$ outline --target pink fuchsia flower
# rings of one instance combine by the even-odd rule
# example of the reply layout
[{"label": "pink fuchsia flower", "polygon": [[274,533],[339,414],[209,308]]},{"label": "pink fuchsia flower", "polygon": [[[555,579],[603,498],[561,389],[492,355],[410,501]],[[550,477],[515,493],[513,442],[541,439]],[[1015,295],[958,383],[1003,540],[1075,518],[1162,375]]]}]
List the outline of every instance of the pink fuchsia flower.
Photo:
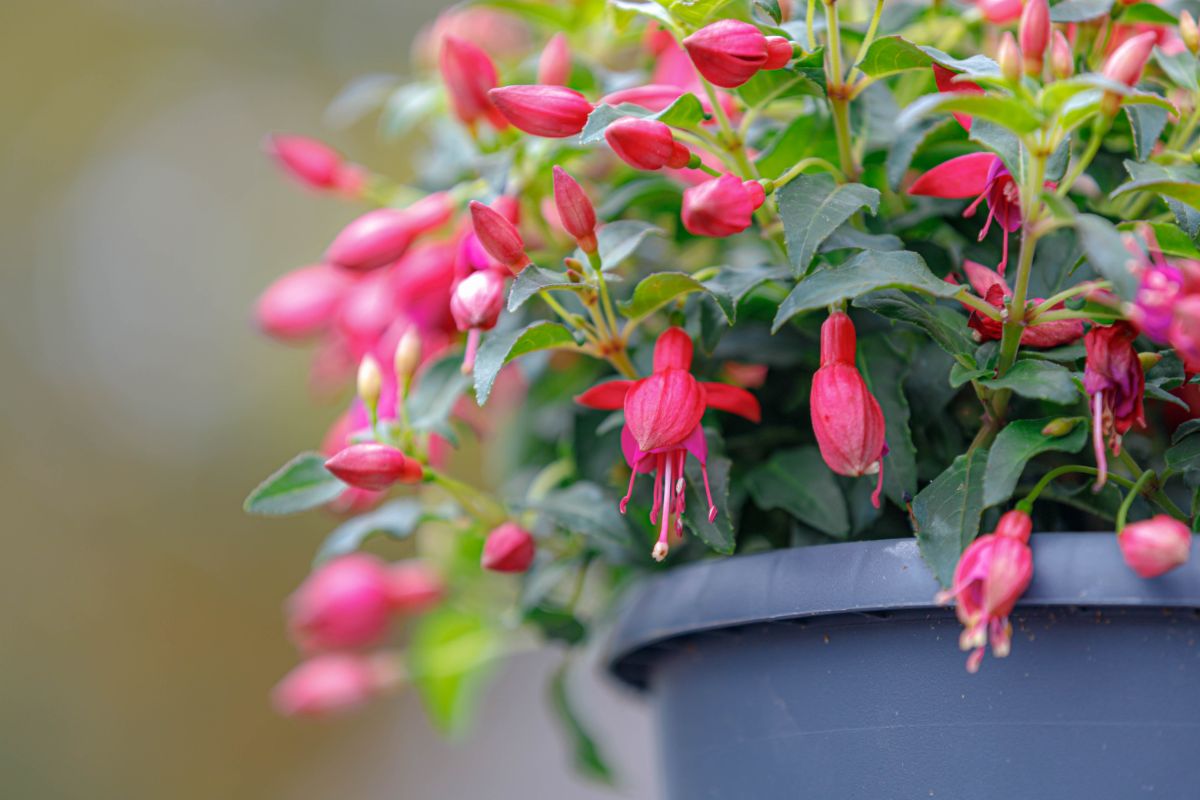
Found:
[{"label": "pink fuchsia flower", "polygon": [[354,220],[341,231],[327,250],[326,262],[353,271],[370,271],[392,263],[401,257],[418,237],[441,226],[450,219],[454,209],[453,201],[444,193],[434,193],[404,209],[383,208],[370,211]]},{"label": "pink fuchsia flower", "polygon": [[417,560],[396,562],[388,567],[387,595],[390,606],[396,614],[415,615],[429,610],[437,605],[443,597],[445,590],[444,583],[440,576],[425,563]]},{"label": "pink fuchsia flower", "polygon": [[856,333],[851,319],[844,312],[835,312],[823,323],[821,333],[821,365],[813,378],[810,399],[812,425],[823,460],[837,474],[856,477],[873,474],[878,475],[877,486],[871,498],[876,509],[880,506],[883,483],[883,458],[887,453],[885,421],[879,404],[870,392],[856,366]]},{"label": "pink fuchsia flower", "polygon": [[289,629],[298,646],[307,651],[354,648],[375,644],[386,634],[393,610],[389,591],[390,581],[387,565],[375,556],[362,553],[356,553],[337,558],[320,567],[308,577],[287,602]]},{"label": "pink fuchsia flower", "polygon": [[572,65],[572,59],[569,45],[565,33],[559,32],[552,37],[543,50],[538,63],[537,83],[543,85],[565,85],[570,77]]},{"label": "pink fuchsia flower", "polygon": [[377,491],[387,488],[396,483],[417,483],[423,479],[423,470],[421,464],[394,447],[380,443],[368,442],[348,446],[327,460],[324,467],[345,483],[358,488]]},{"label": "pink fuchsia flower", "polygon": [[500,212],[478,201],[472,201],[469,205],[473,230],[480,244],[486,252],[516,273],[528,265],[530,261],[525,251],[525,244],[516,226]]},{"label": "pink fuchsia flower", "polygon": [[485,570],[507,573],[521,573],[527,571],[535,556],[536,545],[531,533],[513,522],[507,522],[492,530],[486,539],[481,558],[481,565]]},{"label": "pink fuchsia flower", "polygon": [[713,502],[707,474],[707,443],[700,422],[707,407],[737,414],[757,423],[762,416],[756,397],[743,389],[725,384],[699,382],[689,373],[693,351],[692,341],[682,329],[672,327],[663,333],[655,344],[653,370],[650,376],[637,381],[617,380],[599,384],[575,399],[586,407],[608,410],[624,409],[625,423],[622,429],[622,450],[632,472],[627,493],[620,502],[620,511],[625,514],[638,473],[655,473],[654,502],[650,517],[652,524],[661,524],[660,535],[652,556],[660,562],[669,551],[668,538],[671,532],[682,535],[685,485],[684,466],[689,453],[699,461],[709,505],[708,518],[714,520],[718,512]]},{"label": "pink fuchsia flower", "polygon": [[1135,424],[1145,427],[1143,400],[1145,385],[1144,371],[1133,344],[1138,332],[1128,323],[1118,322],[1108,327],[1094,326],[1084,338],[1087,354],[1083,385],[1091,399],[1093,422],[1093,441],[1099,473],[1096,486],[1103,486],[1107,477],[1107,448],[1111,448],[1114,455],[1119,454],[1123,435]]},{"label": "pink fuchsia flower", "polygon": [[729,173],[684,190],[681,218],[685,229],[697,236],[724,237],[740,233],[750,226],[754,213],[765,201],[765,192],[761,184],[756,181],[743,181]]},{"label": "pink fuchsia flower", "polygon": [[994,657],[1006,657],[1011,649],[1011,625],[1008,619],[1017,601],[1029,585],[1033,571],[1031,551],[1027,544],[1033,524],[1028,514],[1018,509],[1003,515],[993,533],[978,537],[964,552],[957,565],[950,590],[938,593],[937,602],[945,603],[955,599],[957,617],[964,627],[960,640],[960,649],[971,652],[967,660],[967,672],[976,673],[980,667],[989,639]]},{"label": "pink fuchsia flower", "polygon": [[350,197],[360,197],[366,185],[367,173],[362,167],[346,162],[339,153],[321,141],[305,137],[281,135],[271,135],[266,138],[265,149],[294,179],[315,190],[335,191]]},{"label": "pink fuchsia flower", "polygon": [[473,129],[480,119],[486,119],[497,131],[507,128],[507,121],[488,97],[488,92],[498,84],[497,70],[492,60],[484,50],[467,40],[448,34],[443,37],[439,58],[439,67],[452,109],[461,122]]},{"label": "pink fuchsia flower", "polygon": [[1152,229],[1146,226],[1139,233],[1146,238],[1148,249],[1143,249],[1130,235],[1125,238],[1126,246],[1134,257],[1133,269],[1139,280],[1139,284],[1129,316],[1147,338],[1164,345],[1168,340],[1170,329],[1175,317],[1175,309],[1186,293],[1185,273],[1183,269],[1165,259],[1158,248]]},{"label": "pink fuchsia flower", "polygon": [[[1059,320],[1029,325],[1022,331],[1021,345],[1040,349],[1057,347],[1077,341],[1085,335],[1083,320]],[[1003,277],[989,267],[964,259],[963,266],[969,282],[975,292],[989,304],[998,309],[1004,309],[1006,299],[1012,297],[1012,291]],[[1001,322],[973,310],[967,323],[977,334],[980,341],[1001,340],[1003,327]],[[1042,298],[1034,298],[1033,303],[1040,303]],[[1054,307],[1061,308],[1063,303]]]},{"label": "pink fuchsia flower", "polygon": [[1128,524],[1118,534],[1118,540],[1125,562],[1142,578],[1155,578],[1187,562],[1192,542],[1192,533],[1187,525],[1167,515],[1161,514],[1150,519]]},{"label": "pink fuchsia flower", "polygon": [[495,271],[485,270],[474,272],[457,285],[451,299],[450,307],[459,330],[468,332],[468,339],[462,367],[464,374],[472,371],[481,333],[495,326],[504,303],[504,279]]},{"label": "pink fuchsia flower", "polygon": [[760,70],[774,70],[786,66],[793,56],[792,42],[782,37],[764,35],[755,25],[737,20],[725,19],[710,24],[684,39],[683,44],[698,71],[713,84],[726,88],[735,88],[747,82]]},{"label": "pink fuchsia flower", "polygon": [[657,170],[666,167],[677,169],[687,167],[691,161],[692,155],[686,146],[676,141],[670,127],[660,121],[626,116],[605,128],[605,138],[608,144],[621,159],[634,168],[646,170]]},{"label": "pink fuchsia flower", "polygon": [[1174,320],[1168,333],[1168,339],[1183,360],[1187,370],[1191,372],[1200,372],[1200,294],[1192,294],[1180,301],[1175,308]]},{"label": "pink fuchsia flower", "polygon": [[398,683],[400,677],[398,671],[389,659],[341,653],[319,655],[297,666],[272,691],[272,702],[278,712],[286,716],[322,717],[355,709],[382,691]]},{"label": "pink fuchsia flower", "polygon": [[554,204],[561,227],[576,240],[580,248],[587,253],[595,253],[598,245],[595,233],[597,219],[593,204],[578,182],[559,166],[554,166],[553,171],[553,188]]},{"label": "pink fuchsia flower", "polygon": [[[986,91],[976,83],[956,80],[959,73],[935,63],[932,67],[937,88],[940,93],[953,93],[982,94]],[[953,116],[965,130],[970,131],[972,123],[972,119],[969,115],[954,111]]]},{"label": "pink fuchsia flower", "polygon": [[490,99],[513,126],[529,134],[550,138],[565,138],[581,133],[594,107],[581,93],[563,86],[551,85],[513,85],[493,89],[488,94]]},{"label": "pink fuchsia flower", "polygon": [[327,265],[316,265],[295,270],[279,278],[264,291],[256,304],[255,317],[258,327],[267,334],[282,341],[302,340],[323,332],[330,324],[352,280],[348,275]]}]

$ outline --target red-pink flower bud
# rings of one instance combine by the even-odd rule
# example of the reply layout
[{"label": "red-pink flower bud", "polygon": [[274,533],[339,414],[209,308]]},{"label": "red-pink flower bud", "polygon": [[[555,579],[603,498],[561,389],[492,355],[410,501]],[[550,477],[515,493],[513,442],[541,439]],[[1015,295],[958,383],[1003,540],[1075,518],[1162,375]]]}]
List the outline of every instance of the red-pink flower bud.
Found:
[{"label": "red-pink flower bud", "polygon": [[397,562],[388,567],[388,597],[391,607],[396,613],[412,615],[421,613],[435,607],[443,596],[445,589],[444,583],[440,576],[425,563],[417,560]]},{"label": "red-pink flower bud", "polygon": [[1006,537],[1018,540],[1022,542],[1028,542],[1032,531],[1032,519],[1028,513],[1019,509],[1015,509],[1002,515],[993,532],[996,536]]},{"label": "red-pink flower bud", "polygon": [[351,445],[341,450],[325,462],[325,467],[339,479],[354,487],[371,490],[382,490],[396,483],[417,483],[423,478],[423,470],[421,464],[390,445],[369,442]]},{"label": "red-pink flower bud", "polygon": [[1007,80],[1014,83],[1020,80],[1022,69],[1022,55],[1014,37],[1011,32],[1005,32],[1002,36],[997,57],[1002,76]]},{"label": "red-pink flower bud", "polygon": [[1055,77],[1061,80],[1071,77],[1074,72],[1074,60],[1072,47],[1064,35],[1056,29],[1052,35],[1051,50],[1051,70]]},{"label": "red-pink flower bud", "polygon": [[617,106],[623,103],[633,104],[651,111],[656,112],[664,110],[684,94],[684,89],[678,86],[666,84],[649,84],[616,91],[602,97],[600,102],[613,106]]},{"label": "red-pink flower bud", "polygon": [[561,166],[554,166],[553,173],[554,204],[563,229],[574,238],[585,252],[592,253],[597,249],[595,230],[597,221],[594,207],[590,199],[577,182]]},{"label": "red-pink flower bud", "polygon": [[473,126],[482,118],[486,118],[498,131],[507,127],[507,123],[488,97],[488,92],[497,86],[497,72],[494,64],[485,51],[468,41],[453,35],[445,35],[439,56],[439,66],[451,105],[457,117],[466,125]]},{"label": "red-pink flower bud", "polygon": [[697,70],[713,84],[726,88],[735,88],[745,83],[760,70],[773,70],[786,66],[793,56],[793,47],[789,40],[776,36],[767,37],[752,24],[732,19],[723,19],[708,25],[684,39],[683,43]]},{"label": "red-pink flower bud", "polygon": [[526,572],[533,560],[537,548],[531,534],[513,522],[507,522],[490,531],[484,546],[481,561],[482,568],[495,572],[516,573]]},{"label": "red-pink flower bud", "polygon": [[856,330],[851,319],[845,313],[839,312],[830,315],[822,326],[820,334],[820,367],[839,363],[855,367],[856,361]]},{"label": "red-pink flower bud", "polygon": [[511,269],[514,273],[518,272],[530,263],[523,240],[515,225],[499,212],[478,201],[472,201],[469,206],[474,231],[482,247],[494,258]]},{"label": "red-pink flower bud", "polygon": [[321,190],[337,190],[349,196],[357,196],[365,185],[366,175],[362,168],[344,161],[341,155],[323,142],[305,137],[281,135],[270,135],[265,142],[265,149],[292,177],[311,188]]},{"label": "red-pink flower bud", "polygon": [[605,131],[605,139],[616,154],[624,161],[637,169],[656,170],[666,167],[680,169],[688,166],[692,155],[687,147],[676,141],[669,126],[659,121],[633,117],[627,117],[610,124]]},{"label": "red-pink flower bud", "polygon": [[563,86],[547,85],[514,85],[493,89],[487,94],[494,104],[512,125],[529,134],[551,138],[564,138],[581,133],[594,107],[583,95],[576,91]]},{"label": "red-pink flower bud", "polygon": [[1179,35],[1185,46],[1189,51],[1195,54],[1200,50],[1200,27],[1197,26],[1197,21],[1187,10],[1183,10],[1180,14],[1179,21]]},{"label": "red-pink flower bud", "polygon": [[395,261],[404,254],[415,239],[445,223],[453,212],[453,203],[445,193],[434,193],[404,209],[383,208],[368,212],[348,224],[338,235],[328,249],[325,257],[329,263],[353,271],[367,271],[385,266]]},{"label": "red-pink flower bud", "polygon": [[743,181],[732,175],[726,174],[689,188],[683,193],[682,221],[685,228],[694,235],[717,237],[729,236],[745,230],[751,223],[754,211],[765,202],[765,191],[757,181]]},{"label": "red-pink flower bud", "polygon": [[565,85],[568,81],[571,73],[572,61],[569,45],[565,33],[559,32],[550,39],[543,51],[539,60],[537,76],[537,84],[548,85]]},{"label": "red-pink flower bud", "polygon": [[297,666],[272,691],[272,702],[278,712],[287,716],[323,716],[348,711],[360,706],[382,690],[396,683],[400,678],[394,666],[384,659],[339,653],[317,656]]},{"label": "red-pink flower bud", "polygon": [[1167,515],[1161,514],[1150,519],[1128,524],[1117,536],[1125,562],[1142,578],[1152,578],[1163,574],[1187,562],[1192,541],[1192,533],[1187,525]]},{"label": "red-pink flower bud", "polygon": [[1104,77],[1131,87],[1137,84],[1141,77],[1144,68],[1157,41],[1157,32],[1150,31],[1133,37],[1123,43],[1108,57],[1103,66],[1102,73]]},{"label": "red-pink flower bud", "polygon": [[1006,24],[1019,18],[1022,12],[1022,0],[977,0],[976,6],[987,21],[993,24],[1000,25]]},{"label": "red-pink flower bud", "polygon": [[260,330],[273,337],[285,341],[305,339],[324,330],[332,319],[351,281],[350,276],[326,265],[315,265],[292,271],[273,282],[261,295],[256,305],[255,318]]},{"label": "red-pink flower bud", "polygon": [[456,285],[450,301],[450,309],[459,331],[471,329],[491,329],[495,325],[504,303],[504,278],[492,270],[481,270],[471,274]]},{"label": "red-pink flower bud", "polygon": [[289,599],[287,605],[290,632],[298,645],[306,651],[353,648],[376,644],[386,633],[391,617],[392,609],[389,591],[389,575],[385,564],[377,557],[362,552],[336,558],[313,572]]},{"label": "red-pink flower bud", "polygon": [[1050,43],[1051,29],[1050,12],[1047,0],[1026,0],[1019,24],[1019,45],[1024,58],[1024,72],[1029,75],[1037,75],[1042,72],[1045,50]]}]

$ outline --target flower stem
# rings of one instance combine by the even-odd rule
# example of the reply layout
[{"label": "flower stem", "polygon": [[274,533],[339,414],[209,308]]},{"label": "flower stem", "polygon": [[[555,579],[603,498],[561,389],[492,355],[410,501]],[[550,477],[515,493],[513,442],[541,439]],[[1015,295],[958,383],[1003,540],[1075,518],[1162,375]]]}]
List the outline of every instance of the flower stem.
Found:
[{"label": "flower stem", "polygon": [[424,466],[425,480],[442,488],[448,493],[471,514],[487,527],[494,527],[506,521],[509,515],[504,507],[486,492],[450,477],[430,466]]},{"label": "flower stem", "polygon": [[[1047,473],[1021,501],[1017,504],[1017,508],[1028,513],[1032,512],[1033,505],[1044,490],[1055,480],[1067,474],[1081,474],[1094,477],[1100,473],[1098,469],[1081,465],[1069,465],[1054,469]],[[1133,481],[1117,475],[1109,475],[1109,479],[1131,490],[1135,485]]]},{"label": "flower stem", "polygon": [[1122,502],[1119,508],[1116,519],[1116,530],[1119,535],[1124,527],[1129,510],[1134,500],[1140,493],[1144,491],[1146,484],[1155,478],[1155,473],[1151,470],[1145,470],[1138,478]]},{"label": "flower stem", "polygon": [[1112,289],[1112,282],[1104,280],[1086,282],[1062,291],[1046,299],[1034,307],[1028,315],[1028,322],[1032,324],[1041,320],[1042,316],[1051,312],[1054,307],[1076,296],[1090,292],[1094,290]]},{"label": "flower stem", "polygon": [[857,178],[859,171],[855,160],[852,146],[848,96],[842,74],[840,30],[836,4],[833,0],[824,0],[824,4],[828,30],[827,59],[826,72],[827,94],[830,103],[841,168],[842,173],[850,180]]},{"label": "flower stem", "polygon": [[857,66],[863,59],[877,32],[881,17],[884,4],[884,0],[876,0],[874,11],[867,31],[863,40],[860,45],[851,68],[851,74],[853,74]]},{"label": "flower stem", "polygon": [[804,172],[807,168],[816,166],[832,174],[840,181],[844,181],[845,177],[837,167],[825,159],[817,157],[807,157],[798,162],[794,166],[772,181],[775,190],[784,186]]},{"label": "flower stem", "polygon": [[[1155,480],[1145,494],[1163,509],[1176,518],[1184,522],[1190,522],[1190,517],[1179,508],[1162,489],[1161,482]],[[1143,471],[1134,458],[1129,453],[1127,449],[1122,448],[1119,458],[1135,478],[1139,480],[1149,471]]]},{"label": "flower stem", "polygon": [[1000,310],[972,294],[964,287],[955,294],[953,299],[971,307],[972,309],[993,320],[1000,321],[1002,318]]},{"label": "flower stem", "polygon": [[1090,164],[1098,152],[1104,137],[1111,125],[1112,118],[1102,115],[1094,121],[1092,136],[1085,151],[1073,165],[1069,173],[1064,177],[1055,191],[1057,197],[1065,197]]}]

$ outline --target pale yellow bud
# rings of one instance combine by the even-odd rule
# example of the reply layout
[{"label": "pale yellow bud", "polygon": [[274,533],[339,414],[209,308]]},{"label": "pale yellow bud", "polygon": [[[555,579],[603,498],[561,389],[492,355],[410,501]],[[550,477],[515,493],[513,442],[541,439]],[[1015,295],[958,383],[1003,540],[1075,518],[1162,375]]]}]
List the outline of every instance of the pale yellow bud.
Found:
[{"label": "pale yellow bud", "polygon": [[381,390],[382,377],[379,365],[373,357],[369,354],[364,357],[360,363],[357,375],[357,392],[360,398],[373,414],[378,404]]},{"label": "pale yellow bud", "polygon": [[420,335],[415,326],[410,326],[399,340],[394,357],[394,371],[400,386],[405,387],[414,375],[420,363],[422,345]]}]

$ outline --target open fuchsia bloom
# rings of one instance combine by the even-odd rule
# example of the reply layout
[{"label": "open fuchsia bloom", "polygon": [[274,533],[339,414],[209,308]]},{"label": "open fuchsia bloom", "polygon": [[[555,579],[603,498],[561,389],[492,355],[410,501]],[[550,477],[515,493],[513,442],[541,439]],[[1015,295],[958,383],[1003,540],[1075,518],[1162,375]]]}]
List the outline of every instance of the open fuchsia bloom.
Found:
[{"label": "open fuchsia bloom", "polygon": [[277,685],[272,695],[273,704],[277,711],[286,716],[300,716],[321,717],[349,711],[359,707],[383,690],[397,683],[399,675],[395,667],[384,658],[362,656],[343,653],[332,653],[317,656],[297,666]]},{"label": "open fuchsia bloom", "polygon": [[1189,372],[1200,372],[1200,294],[1193,294],[1181,300],[1175,309],[1175,317],[1168,334],[1168,339],[1183,360],[1186,368]]},{"label": "open fuchsia bloom", "polygon": [[620,158],[634,168],[646,170],[656,170],[668,167],[676,169],[687,167],[691,160],[691,153],[686,146],[676,141],[669,126],[656,120],[626,117],[608,126],[604,133],[607,143]]},{"label": "open fuchsia bloom", "polygon": [[578,134],[582,131],[594,107],[581,93],[563,86],[553,85],[513,85],[492,89],[488,96],[512,126],[530,134],[550,138],[564,138]]},{"label": "open fuchsia bloom", "polygon": [[1032,529],[1032,521],[1028,513],[1013,509],[1002,516],[994,532],[978,537],[963,553],[956,568],[951,589],[938,594],[936,602],[945,603],[955,599],[957,617],[964,627],[960,640],[960,649],[971,652],[967,661],[967,670],[973,674],[979,670],[989,639],[994,657],[1005,657],[1010,653],[1012,628],[1008,618],[1017,602],[1030,583],[1033,571],[1032,554],[1027,543]]},{"label": "open fuchsia bloom", "polygon": [[1094,326],[1084,338],[1087,354],[1083,385],[1091,399],[1094,449],[1099,471],[1097,487],[1103,486],[1107,477],[1107,449],[1111,448],[1114,455],[1119,455],[1123,436],[1135,423],[1144,428],[1146,422],[1143,405],[1145,386],[1144,371],[1133,344],[1138,333],[1129,323],[1117,322],[1108,327]]},{"label": "open fuchsia bloom", "polygon": [[338,192],[350,197],[359,197],[366,185],[367,175],[363,168],[345,161],[339,153],[318,140],[297,136],[273,135],[266,138],[265,149],[295,179],[313,189]]},{"label": "open fuchsia bloom", "polygon": [[738,414],[754,422],[760,421],[761,411],[757,399],[744,389],[721,383],[699,382],[690,373],[693,350],[692,341],[682,329],[673,327],[665,331],[656,342],[652,375],[637,381],[615,380],[597,385],[576,398],[577,402],[591,408],[610,410],[624,409],[625,423],[622,429],[622,450],[632,471],[627,493],[620,503],[620,512],[625,513],[637,474],[655,472],[654,503],[650,519],[656,525],[661,517],[661,533],[652,553],[658,562],[665,558],[669,550],[668,537],[673,527],[677,535],[682,534],[685,484],[684,467],[689,452],[699,462],[709,505],[708,516],[712,521],[719,512],[713,503],[707,475],[707,443],[700,422],[707,407]]},{"label": "open fuchsia bloom", "polygon": [[443,37],[439,58],[439,67],[452,109],[459,120],[469,127],[473,127],[482,119],[486,119],[497,131],[507,128],[507,121],[488,97],[488,92],[496,87],[498,82],[495,65],[485,51],[468,41],[453,35],[447,35]]},{"label": "open fuchsia bloom", "polygon": [[823,460],[834,473],[848,476],[877,475],[877,486],[872,495],[872,503],[877,509],[880,505],[883,482],[883,458],[887,453],[885,421],[879,403],[869,391],[856,366],[856,334],[852,321],[844,312],[835,312],[823,323],[821,333],[821,365],[813,378],[810,400],[812,424]]},{"label": "open fuchsia bloom", "polygon": [[324,466],[334,475],[351,486],[369,490],[381,490],[397,483],[415,483],[422,480],[423,471],[420,463],[406,455],[401,451],[386,444],[367,442],[348,446],[327,460]]},{"label": "open fuchsia bloom", "polygon": [[[1042,349],[1057,347],[1077,341],[1085,335],[1083,320],[1056,320],[1027,326],[1022,332],[1021,341],[1023,346]],[[986,266],[964,259],[963,267],[972,289],[989,304],[1003,310],[1006,300],[1012,296],[1012,291],[1005,279]],[[976,333],[980,341],[1000,340],[1002,336],[1002,323],[973,310],[967,323]],[[1042,298],[1034,298],[1033,302],[1040,303]],[[1055,308],[1064,308],[1065,304],[1057,304]]]},{"label": "open fuchsia bloom", "polygon": [[726,88],[735,88],[745,83],[759,71],[779,69],[787,65],[794,53],[790,40],[777,36],[765,36],[755,25],[737,20],[725,19],[710,24],[684,39],[683,44],[698,71],[713,84]]},{"label": "open fuchsia bloom", "polygon": [[1118,540],[1125,562],[1142,578],[1157,577],[1187,562],[1192,542],[1192,530],[1184,523],[1166,514],[1159,514],[1150,519],[1128,524],[1118,535]]},{"label": "open fuchsia bloom", "polygon": [[758,181],[743,181],[729,173],[684,190],[681,218],[685,229],[696,236],[725,237],[740,233],[750,226],[754,213],[765,201],[765,191]]},{"label": "open fuchsia bloom", "polygon": [[337,558],[320,567],[300,586],[287,603],[289,628],[296,643],[306,651],[364,647],[377,643],[387,631],[393,611],[387,565],[377,557],[362,553],[355,553]]},{"label": "open fuchsia bloom", "polygon": [[484,569],[496,572],[511,573],[521,573],[526,571],[532,563],[536,552],[536,544],[531,534],[514,522],[506,522],[491,531],[486,539],[481,558],[481,564]]}]

